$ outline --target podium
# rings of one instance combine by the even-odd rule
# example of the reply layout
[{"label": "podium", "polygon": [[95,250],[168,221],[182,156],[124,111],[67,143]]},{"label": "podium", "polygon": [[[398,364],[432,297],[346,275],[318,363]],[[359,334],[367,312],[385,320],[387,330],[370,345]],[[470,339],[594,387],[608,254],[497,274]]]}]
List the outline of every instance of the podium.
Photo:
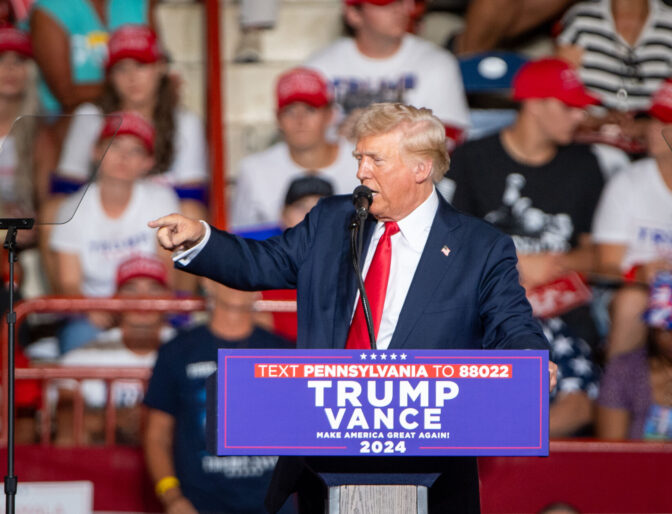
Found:
[{"label": "podium", "polygon": [[208,388],[207,440],[210,452],[217,455],[274,455],[290,457],[320,478],[329,491],[326,511],[332,514],[378,512],[411,514],[428,512],[428,489],[448,471],[459,487],[470,488],[470,483],[459,484],[461,468],[477,476],[475,456],[548,456],[548,352],[543,350],[223,350],[219,351],[217,373],[211,377]]}]

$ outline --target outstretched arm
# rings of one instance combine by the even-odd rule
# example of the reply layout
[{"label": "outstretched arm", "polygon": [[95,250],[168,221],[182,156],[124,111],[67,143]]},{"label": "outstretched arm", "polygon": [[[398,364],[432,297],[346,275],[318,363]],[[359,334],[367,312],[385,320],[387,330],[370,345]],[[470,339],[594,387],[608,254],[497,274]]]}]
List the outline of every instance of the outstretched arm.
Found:
[{"label": "outstretched arm", "polygon": [[178,214],[171,214],[148,223],[150,227],[158,229],[157,236],[160,245],[170,251],[181,252],[173,257],[179,267],[191,273],[209,278],[233,288],[241,290],[288,289],[296,287],[298,269],[308,250],[314,233],[317,215],[313,216],[312,223],[306,219],[296,227],[287,231],[280,236],[261,241],[246,239],[212,228],[201,222]]}]

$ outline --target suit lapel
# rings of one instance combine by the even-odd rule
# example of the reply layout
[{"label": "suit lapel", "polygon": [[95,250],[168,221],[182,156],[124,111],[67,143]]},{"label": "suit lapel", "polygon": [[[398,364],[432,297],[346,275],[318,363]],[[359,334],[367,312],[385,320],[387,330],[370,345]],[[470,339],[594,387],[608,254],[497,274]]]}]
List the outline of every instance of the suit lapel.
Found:
[{"label": "suit lapel", "polygon": [[[434,298],[436,289],[441,282],[444,275],[451,268],[450,255],[459,250],[459,244],[456,244],[456,235],[450,233],[460,225],[456,212],[439,194],[439,206],[426,243],[408,292],[389,346],[391,348],[400,348],[404,346],[413,328],[428,305]],[[444,246],[449,247],[449,255],[445,255]]]},{"label": "suit lapel", "polygon": [[[357,282],[354,270],[350,248],[350,232],[349,227],[345,232],[341,247],[341,254],[339,260],[339,268],[337,284],[338,289],[335,298],[335,319],[333,335],[333,348],[344,348],[351,320],[352,312],[357,291]],[[365,223],[364,230],[364,240],[362,252],[362,265],[366,256],[376,223],[375,217],[369,216]]]}]

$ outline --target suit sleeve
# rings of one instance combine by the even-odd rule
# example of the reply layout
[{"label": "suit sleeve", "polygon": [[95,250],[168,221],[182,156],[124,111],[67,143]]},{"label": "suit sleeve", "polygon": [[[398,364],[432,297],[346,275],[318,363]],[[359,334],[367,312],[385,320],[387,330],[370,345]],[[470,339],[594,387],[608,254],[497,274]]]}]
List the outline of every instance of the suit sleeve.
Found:
[{"label": "suit sleeve", "polygon": [[484,332],[483,339],[483,347],[489,349],[549,349],[549,344],[537,320],[533,317],[530,305],[526,298],[524,289],[520,284],[515,250],[512,240],[507,236],[502,235],[496,239],[488,254],[479,285],[479,293],[480,315]]},{"label": "suit sleeve", "polygon": [[296,289],[298,273],[301,264],[306,258],[313,243],[322,206],[320,202],[299,225],[286,231],[281,235],[260,241],[244,238],[213,228],[210,239],[197,256],[187,266],[176,262],[176,267],[197,275],[203,276],[239,290]]}]

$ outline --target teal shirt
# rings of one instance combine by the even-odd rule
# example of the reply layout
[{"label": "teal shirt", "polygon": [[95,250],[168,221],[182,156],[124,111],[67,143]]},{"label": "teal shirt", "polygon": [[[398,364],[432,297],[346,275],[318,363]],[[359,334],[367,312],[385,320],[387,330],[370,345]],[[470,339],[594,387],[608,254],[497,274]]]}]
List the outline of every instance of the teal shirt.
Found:
[{"label": "teal shirt", "polygon": [[[104,78],[104,71],[109,34],[124,24],[138,24],[147,25],[149,21],[149,0],[108,0],[106,7],[107,26],[101,21],[95,9],[88,0],[36,0],[32,9],[43,11],[59,24],[68,36],[70,44],[70,56],[72,79],[75,84],[94,83],[102,82]],[[60,105],[49,89],[41,76],[38,83],[39,96],[43,108],[47,113],[56,114],[61,111]]]}]

